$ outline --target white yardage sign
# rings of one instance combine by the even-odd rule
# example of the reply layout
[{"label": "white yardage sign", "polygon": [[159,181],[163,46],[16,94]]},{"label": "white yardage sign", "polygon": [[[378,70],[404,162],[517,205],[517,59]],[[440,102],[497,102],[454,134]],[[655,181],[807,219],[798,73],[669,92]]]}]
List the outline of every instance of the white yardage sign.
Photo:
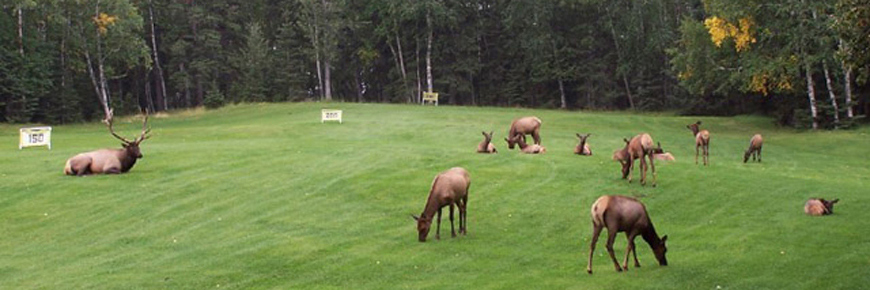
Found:
[{"label": "white yardage sign", "polygon": [[26,147],[39,146],[47,146],[50,151],[51,147],[51,127],[33,127],[29,128],[20,128],[20,132],[19,149]]},{"label": "white yardage sign", "polygon": [[326,121],[339,121],[339,123],[342,123],[342,110],[337,110],[323,109],[322,112],[322,116],[321,121],[322,123]]}]

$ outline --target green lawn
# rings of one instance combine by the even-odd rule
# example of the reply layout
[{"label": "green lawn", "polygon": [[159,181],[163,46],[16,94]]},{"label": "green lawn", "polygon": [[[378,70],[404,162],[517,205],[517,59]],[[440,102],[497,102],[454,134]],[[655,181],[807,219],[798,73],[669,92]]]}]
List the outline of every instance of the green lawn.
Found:
[{"label": "green lawn", "polygon": [[[334,103],[235,105],[212,111],[187,111],[152,117],[153,137],[142,144],[143,159],[126,175],[78,177],[62,176],[64,161],[76,153],[119,144],[100,123],[53,127],[53,148],[17,149],[17,126],[0,125],[0,288],[5,289],[487,289],[854,289],[870,286],[870,212],[862,207],[868,204],[870,131],[799,132],[774,126],[769,118],[743,116],[726,118],[494,108]],[[658,266],[648,246],[638,237],[638,255],[643,267],[615,273],[601,238],[594,254],[594,276],[585,272],[591,230],[590,203],[603,194],[637,195],[645,203],[659,234],[669,234],[668,267]],[[412,215],[421,213],[434,175],[453,166],[464,166],[471,174],[468,214],[469,236],[450,239],[446,208],[442,239],[419,244]],[[610,154],[623,145],[622,138],[647,131],[678,161],[658,165],[658,187],[645,187],[620,179],[619,167]],[[503,140],[512,118],[529,115],[541,117],[544,155],[523,155],[507,149]],[[694,165],[694,139],[686,125],[700,119],[711,134],[711,166]],[[808,197],[841,198],[833,216],[810,217],[803,214],[803,205]],[[742,155],[753,133],[765,135],[764,163],[742,163]],[[499,155],[474,154],[482,130],[495,131]],[[577,133],[590,132],[591,158],[572,155]],[[138,118],[119,118],[115,131],[131,137],[141,129]],[[344,109],[344,124],[319,122],[320,108]],[[619,260],[625,254],[625,237],[620,233],[615,246]]]}]

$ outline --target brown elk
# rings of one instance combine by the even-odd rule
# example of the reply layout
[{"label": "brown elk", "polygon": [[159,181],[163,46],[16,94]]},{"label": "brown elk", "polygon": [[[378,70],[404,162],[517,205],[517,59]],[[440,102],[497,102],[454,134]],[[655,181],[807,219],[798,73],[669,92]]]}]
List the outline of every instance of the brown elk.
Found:
[{"label": "brown elk", "polygon": [[[593,253],[599,236],[603,228],[607,227],[608,235],[606,248],[618,272],[628,269],[629,255],[633,253],[635,267],[640,267],[636,254],[634,239],[638,234],[648,243],[660,265],[664,266],[668,265],[665,255],[667,251],[666,245],[667,235],[659,238],[644,205],[634,198],[617,195],[604,195],[597,199],[591,208],[593,231],[587,266],[587,272],[592,275],[592,265]],[[625,232],[629,243],[622,268],[615,256],[613,248],[614,240],[618,232]]]},{"label": "brown elk", "polygon": [[751,138],[749,148],[745,151],[744,158],[744,163],[746,163],[752,154],[753,161],[756,161],[756,156],[758,162],[761,162],[763,141],[762,135],[756,134]]},{"label": "brown elk", "polygon": [[669,152],[664,152],[664,151],[661,146],[660,142],[657,143],[657,149],[656,147],[653,151],[654,155],[653,155],[655,160],[668,161],[674,161],[675,159],[673,155]]},{"label": "brown elk", "polygon": [[828,200],[817,198],[810,198],[805,204],[804,210],[806,214],[813,216],[829,215],[833,213],[833,208],[834,204],[838,202],[840,199]]},{"label": "brown elk", "polygon": [[653,140],[649,134],[645,133],[641,133],[630,140],[623,139],[627,143],[622,155],[623,159],[619,161],[623,166],[622,170],[623,174],[623,178],[627,177],[630,184],[632,181],[632,174],[634,167],[634,159],[640,159],[641,175],[640,185],[646,185],[647,159],[649,160],[649,166],[651,167],[653,177],[652,186],[656,187],[656,175],[654,161],[654,153]]},{"label": "brown elk", "polygon": [[704,166],[708,165],[710,134],[708,130],[700,130],[701,121],[698,121],[694,124],[692,124],[685,126],[693,132],[693,136],[695,136],[696,146],[696,154],[695,163],[698,164],[699,148],[703,150],[703,156]]},{"label": "brown elk", "polygon": [[467,216],[466,212],[468,197],[468,191],[470,184],[470,177],[468,172],[464,168],[458,167],[454,167],[437,175],[433,181],[427,202],[420,216],[412,216],[417,222],[418,238],[420,242],[425,242],[429,232],[433,217],[437,214],[437,225],[435,238],[440,240],[441,209],[445,206],[449,205],[450,211],[451,232],[453,237],[457,235],[454,229],[454,204],[459,208],[459,222],[460,234],[467,235]]},{"label": "brown elk", "polygon": [[508,143],[512,142],[518,145],[521,151],[522,152],[528,154],[540,154],[546,152],[546,147],[536,144],[532,144],[530,145],[525,142],[521,135],[514,135],[511,139],[505,138]]},{"label": "brown elk", "polygon": [[485,140],[478,144],[477,150],[477,153],[497,153],[497,150],[493,144],[491,143],[492,137],[493,132],[491,131],[488,135],[486,132],[482,132],[484,139]]},{"label": "brown elk", "polygon": [[147,126],[148,116],[146,111],[144,118],[142,132],[137,138],[131,141],[115,133],[113,129],[113,119],[111,111],[110,111],[105,122],[111,134],[116,138],[122,141],[122,149],[102,149],[78,154],[68,159],[65,165],[64,172],[67,175],[74,175],[81,176],[91,174],[115,174],[128,172],[135,164],[138,159],[143,157],[139,147],[140,143],[150,137],[150,130]]},{"label": "brown elk", "polygon": [[613,152],[612,159],[619,162],[621,165],[622,175],[622,179],[626,179],[628,175],[629,166],[628,162],[629,162],[630,155],[628,152],[628,145],[630,142],[629,140],[624,138],[623,140],[626,144],[623,149],[619,149]]},{"label": "brown elk", "polygon": [[578,145],[574,148],[574,154],[589,156],[591,156],[592,152],[588,145],[587,140],[591,133],[589,133],[585,135],[581,135],[578,133],[575,135],[578,137],[579,141]]},{"label": "brown elk", "polygon": [[534,140],[534,144],[539,145],[541,144],[540,133],[540,129],[542,122],[539,118],[531,116],[529,117],[524,117],[516,119],[512,122],[509,130],[508,137],[504,139],[507,141],[509,149],[514,149],[516,142],[512,141],[514,136],[519,135],[523,141],[526,141],[525,134],[531,134]]}]

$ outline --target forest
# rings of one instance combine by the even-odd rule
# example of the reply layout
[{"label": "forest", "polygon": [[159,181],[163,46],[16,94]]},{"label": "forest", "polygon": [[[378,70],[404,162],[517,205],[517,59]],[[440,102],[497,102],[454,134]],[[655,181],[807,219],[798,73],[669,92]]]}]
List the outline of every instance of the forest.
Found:
[{"label": "forest", "polygon": [[669,111],[692,115],[764,114],[782,125],[811,129],[849,128],[870,111],[870,0],[807,1],[701,0],[250,0],[2,0],[0,18],[0,118],[3,122],[59,124],[103,119],[102,103],[107,103],[119,114],[166,111],[198,107],[214,108],[241,102],[331,101],[393,103],[419,103],[423,92],[439,92],[440,104],[597,110]]}]

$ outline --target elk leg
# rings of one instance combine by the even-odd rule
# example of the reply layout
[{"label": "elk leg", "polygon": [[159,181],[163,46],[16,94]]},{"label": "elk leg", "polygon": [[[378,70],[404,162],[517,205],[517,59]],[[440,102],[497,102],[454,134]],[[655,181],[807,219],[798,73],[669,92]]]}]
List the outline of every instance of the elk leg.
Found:
[{"label": "elk leg", "polygon": [[440,240],[440,232],[441,216],[442,210],[440,207],[437,212],[437,222],[436,235],[436,239]]},{"label": "elk leg", "polygon": [[595,225],[593,221],[593,232],[589,253],[587,267],[587,273],[592,274],[592,262],[594,250],[599,236],[602,229],[602,227],[596,226]]},{"label": "elk leg", "polygon": [[696,165],[698,164],[698,160],[699,150],[700,145],[696,144],[696,152],[695,161]]},{"label": "elk leg", "polygon": [[541,129],[537,128],[539,129],[535,129],[532,134],[535,144],[540,145],[541,143],[540,135],[539,134],[539,130]]},{"label": "elk leg", "polygon": [[467,232],[467,195],[461,199],[462,202],[460,206],[460,233],[466,236]]},{"label": "elk leg", "polygon": [[451,231],[452,237],[456,237],[456,233],[454,227],[454,205],[452,202],[449,206],[450,212],[449,210],[450,215],[449,215],[451,226]]},{"label": "elk leg", "polygon": [[704,165],[706,166],[708,165],[709,153],[709,139],[706,144],[704,146]]},{"label": "elk leg", "polygon": [[641,155],[640,159],[641,171],[641,179],[640,181],[641,185],[645,185],[646,183],[646,173],[648,169],[648,165],[647,167],[645,156]]},{"label": "elk leg", "polygon": [[652,178],[653,178],[652,182],[652,186],[655,187],[657,178],[654,162],[654,158],[653,154],[649,154],[648,156],[650,165],[652,172]]},{"label": "elk leg", "polygon": [[633,174],[634,159],[633,156],[629,156],[628,159],[628,174],[627,172],[628,178],[628,182],[630,183],[632,182]]},{"label": "elk leg", "polygon": [[628,239],[626,254],[623,265],[623,269],[627,271],[629,268],[628,264],[630,255],[634,252],[634,256],[636,264],[637,266],[637,262],[635,248],[634,239],[636,235],[635,231],[630,232],[632,233],[626,233],[627,241]]},{"label": "elk leg", "polygon": [[756,155],[758,156],[758,162],[761,162],[762,161],[762,157],[761,152],[762,154],[762,148],[758,148]]},{"label": "elk leg", "polygon": [[616,236],[617,230],[614,226],[614,228],[608,227],[608,239],[606,244],[606,248],[615,266],[616,270],[617,271],[621,273],[622,269],[615,256],[613,248],[613,244]]}]

